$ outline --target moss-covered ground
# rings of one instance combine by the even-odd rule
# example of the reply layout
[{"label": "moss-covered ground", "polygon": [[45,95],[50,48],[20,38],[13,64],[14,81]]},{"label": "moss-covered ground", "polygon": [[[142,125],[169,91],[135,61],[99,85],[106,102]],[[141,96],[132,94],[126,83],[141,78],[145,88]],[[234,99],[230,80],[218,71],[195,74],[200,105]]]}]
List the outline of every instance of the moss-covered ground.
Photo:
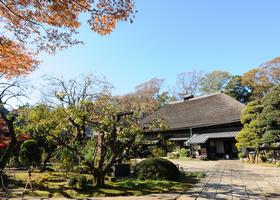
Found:
[{"label": "moss-covered ground", "polygon": [[[107,180],[105,188],[96,188],[92,186],[93,178],[91,174],[83,174],[87,179],[86,187],[82,188],[76,187],[71,187],[67,184],[70,177],[81,175],[76,173],[56,172],[44,172],[34,171],[32,174],[32,180],[34,188],[35,188],[33,193],[29,190],[24,194],[28,196],[43,197],[56,197],[77,198],[81,198],[101,196],[136,196],[154,193],[164,193],[168,192],[177,193],[181,193],[188,190],[191,186],[205,175],[200,172],[191,172],[182,174],[178,181],[156,180],[139,180],[132,178],[127,178],[119,179],[113,182]],[[28,175],[26,171],[16,171],[8,173],[8,180],[4,181],[11,189],[7,196],[14,197],[22,194],[19,192],[12,192],[15,191],[23,191]]]}]

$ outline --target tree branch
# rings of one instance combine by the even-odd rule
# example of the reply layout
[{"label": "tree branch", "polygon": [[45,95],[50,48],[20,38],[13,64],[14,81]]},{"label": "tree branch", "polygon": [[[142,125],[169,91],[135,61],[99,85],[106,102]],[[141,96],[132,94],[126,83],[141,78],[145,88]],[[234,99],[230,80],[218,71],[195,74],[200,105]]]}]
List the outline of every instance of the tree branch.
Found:
[{"label": "tree branch", "polygon": [[23,20],[36,25],[41,27],[48,35],[49,33],[42,24],[36,22],[32,20],[26,18],[20,15],[15,12],[6,4],[1,0],[0,1],[0,2],[6,9],[19,18]]}]

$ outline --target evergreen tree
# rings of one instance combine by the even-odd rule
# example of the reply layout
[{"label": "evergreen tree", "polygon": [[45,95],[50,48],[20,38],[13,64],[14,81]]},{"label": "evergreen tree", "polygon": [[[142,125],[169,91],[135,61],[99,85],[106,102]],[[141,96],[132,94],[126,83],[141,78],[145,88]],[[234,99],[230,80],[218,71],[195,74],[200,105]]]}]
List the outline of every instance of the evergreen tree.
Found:
[{"label": "evergreen tree", "polygon": [[226,94],[232,97],[240,102],[245,104],[246,103],[249,101],[251,94],[251,93],[248,87],[242,84],[242,77],[240,76],[233,76],[228,83],[225,88],[225,94]]},{"label": "evergreen tree", "polygon": [[236,145],[239,150],[243,148],[246,148],[255,150],[257,154],[257,152],[258,148],[261,143],[261,139],[263,134],[263,129],[260,127],[259,116],[263,108],[260,101],[252,101],[246,106],[242,113],[241,120],[242,125],[243,123],[243,127],[236,137],[237,142]]},{"label": "evergreen tree", "polygon": [[263,128],[265,132],[263,136],[263,142],[270,143],[272,143],[280,140],[280,85],[277,85],[271,89],[263,99],[262,101],[263,109],[260,115],[260,124]]}]

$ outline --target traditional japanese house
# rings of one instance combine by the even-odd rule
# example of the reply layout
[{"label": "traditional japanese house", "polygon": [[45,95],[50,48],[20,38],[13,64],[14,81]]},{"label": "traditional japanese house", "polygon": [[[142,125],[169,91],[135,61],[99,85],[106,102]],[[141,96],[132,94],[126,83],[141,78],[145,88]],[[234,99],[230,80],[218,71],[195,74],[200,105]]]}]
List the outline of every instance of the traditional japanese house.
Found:
[{"label": "traditional japanese house", "polygon": [[187,96],[182,102],[177,102],[166,105],[144,119],[142,123],[147,124],[153,120],[159,118],[164,120],[168,124],[168,129],[163,131],[154,130],[146,133],[147,139],[152,143],[156,143],[158,135],[159,134],[167,140],[173,141],[177,147],[186,147],[190,149],[194,157],[221,158],[229,158],[237,156],[237,150],[235,146],[236,141],[235,137],[242,127],[242,125],[240,121],[241,111],[244,105],[231,97],[223,93],[217,93],[198,97]]}]

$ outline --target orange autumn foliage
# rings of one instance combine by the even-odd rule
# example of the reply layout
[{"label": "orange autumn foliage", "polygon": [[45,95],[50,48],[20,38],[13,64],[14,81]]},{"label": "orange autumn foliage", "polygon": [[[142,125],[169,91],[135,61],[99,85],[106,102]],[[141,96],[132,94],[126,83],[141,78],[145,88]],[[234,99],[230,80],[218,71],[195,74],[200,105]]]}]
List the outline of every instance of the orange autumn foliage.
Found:
[{"label": "orange autumn foliage", "polygon": [[258,68],[254,68],[247,72],[243,75],[241,80],[243,85],[246,85],[251,91],[252,95],[251,99],[261,99],[269,90],[269,89],[278,84],[280,84],[280,58],[278,57],[266,62],[259,66]]},{"label": "orange autumn foliage", "polygon": [[25,74],[33,70],[37,63],[36,56],[43,51],[53,54],[57,51],[71,46],[77,44],[82,43],[72,36],[78,34],[77,30],[81,24],[79,17],[81,13],[86,13],[88,17],[88,23],[93,31],[99,34],[104,35],[111,33],[116,26],[118,22],[130,20],[135,16],[134,0],[47,0],[0,0],[0,22],[1,26],[0,35],[0,39],[9,42],[0,43],[0,73],[3,72],[10,76]]},{"label": "orange autumn foliage", "polygon": [[29,52],[26,51],[24,47],[20,44],[16,44],[16,43],[12,41],[6,40],[5,39],[0,37],[0,72],[1,74],[5,74],[7,77],[11,77],[29,73],[31,71],[36,67],[38,63]]},{"label": "orange autumn foliage", "polygon": [[[7,136],[0,136],[0,149],[3,148],[9,147],[7,146],[9,145],[11,141],[9,137]],[[22,134],[18,134],[17,137],[17,141],[19,142],[23,142],[27,140],[31,140],[33,138],[28,134],[20,133]]]}]

